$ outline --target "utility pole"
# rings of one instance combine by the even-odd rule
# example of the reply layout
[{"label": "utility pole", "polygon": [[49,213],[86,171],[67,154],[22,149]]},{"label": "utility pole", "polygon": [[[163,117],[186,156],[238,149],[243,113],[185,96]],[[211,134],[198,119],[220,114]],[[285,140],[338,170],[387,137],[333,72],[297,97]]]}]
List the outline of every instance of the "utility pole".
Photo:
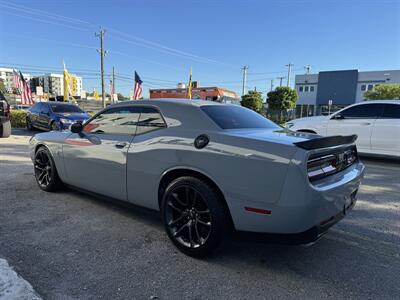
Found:
[{"label": "utility pole", "polygon": [[246,66],[243,66],[242,70],[243,72],[243,76],[242,91],[242,96],[245,95],[246,90],[246,86],[247,74],[248,66],[244,65]]},{"label": "utility pole", "polygon": [[110,95],[111,98],[112,96],[112,103],[114,103],[114,94],[116,94],[116,90],[115,77],[115,68],[113,65],[112,74],[112,78],[113,90],[112,88],[113,95]]},{"label": "utility pole", "polygon": [[271,79],[270,82],[271,82],[270,91],[273,91],[274,86],[274,82],[273,81],[275,80]]},{"label": "utility pole", "polygon": [[101,64],[101,80],[102,98],[102,105],[104,109],[106,107],[105,100],[105,96],[104,77],[104,58],[105,54],[104,47],[104,38],[105,30],[101,28],[99,33],[95,33],[95,36],[100,38],[100,49],[98,49],[99,54],[100,52]]},{"label": "utility pole", "polygon": [[287,83],[287,87],[291,86],[290,85],[291,68],[293,65],[292,63],[291,63],[290,63],[286,65],[288,68]]},{"label": "utility pole", "polygon": [[311,69],[311,65],[306,65],[304,68],[306,69],[306,73],[307,75],[310,74]]},{"label": "utility pole", "polygon": [[281,88],[282,84],[283,79],[287,78],[283,76],[279,77],[276,78],[280,80],[280,86]]}]

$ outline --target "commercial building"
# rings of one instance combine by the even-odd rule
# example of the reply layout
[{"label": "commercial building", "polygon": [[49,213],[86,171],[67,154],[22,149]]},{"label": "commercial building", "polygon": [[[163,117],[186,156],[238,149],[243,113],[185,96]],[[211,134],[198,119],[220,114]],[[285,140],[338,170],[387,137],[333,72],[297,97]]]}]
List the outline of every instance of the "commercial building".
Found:
[{"label": "commercial building", "polygon": [[[31,85],[33,86],[32,91],[35,92],[36,86],[43,86],[43,92],[51,96],[59,96],[63,95],[64,84],[63,81],[63,74],[48,73],[44,75],[35,77],[31,81]],[[80,97],[82,92],[82,78],[74,75],[71,75],[73,83],[72,84],[72,96]]]},{"label": "commercial building", "polygon": [[400,83],[400,70],[394,70],[372,71],[360,72],[357,70],[340,70],[338,71],[326,71],[313,74],[296,75],[295,80],[295,87],[299,96],[296,109],[296,116],[301,117],[328,114],[329,111],[333,112],[351,104],[357,103],[365,100],[364,93],[373,89],[380,84]]},{"label": "commercial building", "polygon": [[[11,68],[0,68],[0,79],[2,79],[4,83],[6,91],[9,93],[11,93],[12,92],[14,87],[13,76],[13,69]],[[30,80],[31,79],[31,75],[29,74],[23,73],[23,75],[26,80]]]},{"label": "commercial building", "polygon": [[[199,99],[219,102],[239,104],[241,98],[233,91],[224,88],[218,87],[196,87],[191,90],[192,99]],[[184,99],[188,97],[188,89],[179,83],[177,88],[167,89],[150,89],[149,91],[150,99],[163,98],[180,98]]]}]

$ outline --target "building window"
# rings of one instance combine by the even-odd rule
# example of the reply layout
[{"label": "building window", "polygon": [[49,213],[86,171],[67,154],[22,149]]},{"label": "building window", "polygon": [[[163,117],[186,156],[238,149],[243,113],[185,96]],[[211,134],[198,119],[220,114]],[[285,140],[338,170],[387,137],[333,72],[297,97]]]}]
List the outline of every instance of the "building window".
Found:
[{"label": "building window", "polygon": [[368,84],[368,91],[374,90],[373,89],[373,85],[372,84]]},{"label": "building window", "polygon": [[310,92],[314,92],[314,86],[310,86]]},{"label": "building window", "polygon": [[303,92],[303,86],[299,86],[299,92]]},{"label": "building window", "polygon": [[304,89],[305,92],[308,92],[309,90],[309,86],[305,86]]},{"label": "building window", "polygon": [[362,85],[361,86],[361,91],[366,91],[366,85],[364,84]]}]

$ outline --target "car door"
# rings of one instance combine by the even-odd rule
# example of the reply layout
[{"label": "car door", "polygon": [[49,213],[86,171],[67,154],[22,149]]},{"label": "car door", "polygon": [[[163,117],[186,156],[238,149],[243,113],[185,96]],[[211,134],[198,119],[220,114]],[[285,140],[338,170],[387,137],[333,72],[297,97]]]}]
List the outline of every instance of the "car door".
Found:
[{"label": "car door", "polygon": [[37,103],[29,109],[29,118],[33,126],[40,127],[39,118],[39,116],[43,103]]},{"label": "car door", "polygon": [[72,133],[65,141],[63,148],[63,153],[65,168],[67,176],[67,183],[89,191],[115,198],[121,200],[126,200],[126,172],[127,152],[134,135],[136,128],[136,124],[139,118],[140,110],[136,107],[129,106],[125,107],[113,107],[108,109],[101,113],[85,124],[82,132],[78,134]]},{"label": "car door", "polygon": [[371,144],[371,150],[373,153],[400,156],[400,104],[384,104],[383,115],[377,119],[375,123],[372,131]]},{"label": "car door", "polygon": [[154,209],[158,209],[158,186],[161,173],[166,167],[166,162],[169,162],[174,152],[167,152],[159,147],[159,143],[166,143],[169,139],[165,136],[165,132],[167,125],[160,111],[157,107],[143,107],[141,111],[140,118],[137,127],[136,134],[131,146],[128,151],[127,174],[127,181],[128,201],[138,205]]},{"label": "car door", "polygon": [[376,120],[376,118],[382,114],[383,106],[382,104],[367,103],[369,104],[359,104],[340,111],[332,116],[329,120],[327,128],[327,135],[347,135],[356,134],[358,137],[356,142],[357,148],[361,151],[370,151],[371,147],[371,139],[372,129]]},{"label": "car door", "polygon": [[50,121],[51,123],[50,114],[50,108],[48,104],[46,103],[42,103],[40,111],[37,119],[40,127],[47,129],[50,129]]}]

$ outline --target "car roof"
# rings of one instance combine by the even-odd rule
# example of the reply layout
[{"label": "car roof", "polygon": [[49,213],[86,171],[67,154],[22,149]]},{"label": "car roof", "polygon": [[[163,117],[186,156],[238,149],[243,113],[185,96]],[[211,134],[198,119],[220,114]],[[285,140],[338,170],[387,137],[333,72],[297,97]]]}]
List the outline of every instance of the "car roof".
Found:
[{"label": "car roof", "polygon": [[400,100],[364,100],[366,101],[356,103],[353,105],[361,105],[374,103],[377,104],[400,104]]},{"label": "car roof", "polygon": [[211,101],[204,100],[200,100],[182,99],[176,98],[177,99],[171,98],[158,98],[156,99],[152,99],[134,100],[124,101],[113,104],[113,106],[136,105],[168,105],[172,106],[176,105],[189,106],[194,106],[199,107],[207,105],[230,105],[228,104]]},{"label": "car roof", "polygon": [[48,101],[44,102],[40,102],[43,103],[49,104],[64,105],[72,105],[76,106],[75,104],[67,102],[51,101]]}]

